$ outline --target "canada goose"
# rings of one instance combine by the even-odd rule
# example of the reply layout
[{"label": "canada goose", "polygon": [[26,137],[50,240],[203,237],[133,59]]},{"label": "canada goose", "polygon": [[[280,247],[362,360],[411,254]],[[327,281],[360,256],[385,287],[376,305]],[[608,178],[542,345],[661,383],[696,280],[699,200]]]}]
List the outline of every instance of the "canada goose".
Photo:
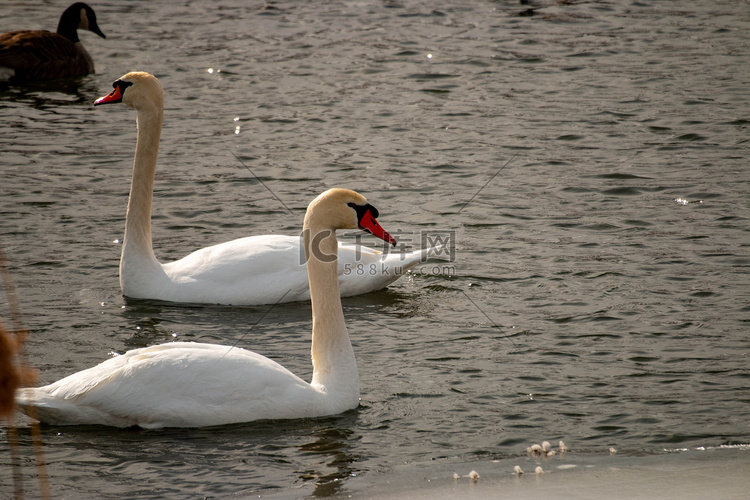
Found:
[{"label": "canada goose", "polygon": [[61,16],[56,33],[44,30],[25,30],[8,32],[0,35],[0,79],[31,80],[40,80],[85,75],[94,72],[94,62],[79,40],[77,30],[82,29],[88,30],[104,38],[107,38],[98,27],[95,13],[89,5],[79,2],[67,8]]}]

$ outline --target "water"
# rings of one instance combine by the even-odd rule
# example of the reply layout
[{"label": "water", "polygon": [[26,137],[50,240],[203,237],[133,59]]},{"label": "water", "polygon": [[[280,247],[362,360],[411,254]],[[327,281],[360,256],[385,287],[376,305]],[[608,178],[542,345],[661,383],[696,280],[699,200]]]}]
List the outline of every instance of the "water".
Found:
[{"label": "water", "polygon": [[[33,332],[26,351],[44,384],[104,360],[111,353],[177,339],[238,344],[273,358],[309,379],[309,303],[264,307],[189,307],[121,298],[117,270],[135,139],[135,113],[125,106],[92,107],[119,75],[144,69],[160,77],[167,96],[154,208],[154,247],[162,261],[176,259],[199,247],[252,234],[299,232],[305,205],[326,187],[350,187],[363,193],[381,212],[380,221],[406,244],[419,247],[422,235],[448,234],[456,243],[455,262],[431,262],[383,291],[343,301],[360,371],[363,402],[358,410],[328,418],[199,429],[155,431],[44,427],[52,488],[58,497],[220,497],[275,493],[299,496],[359,492],[378,478],[431,469],[471,468],[487,460],[524,461],[530,442],[566,440],[574,457],[596,460],[613,445],[621,456],[655,455],[676,450],[750,443],[750,376],[747,334],[750,320],[748,155],[750,3],[733,1],[587,2],[549,6],[522,17],[527,7],[510,1],[408,2],[260,2],[222,0],[186,2],[122,1],[94,4],[106,41],[86,32],[80,36],[97,64],[97,74],[70,81],[0,87],[0,243],[11,263],[26,326]],[[55,28],[61,8],[14,1],[0,12],[1,29]],[[12,492],[8,444],[1,444],[0,490]],[[33,493],[34,470],[28,464],[23,472]],[[293,211],[293,215],[256,179],[255,174]],[[31,439],[22,423],[22,445]]]}]

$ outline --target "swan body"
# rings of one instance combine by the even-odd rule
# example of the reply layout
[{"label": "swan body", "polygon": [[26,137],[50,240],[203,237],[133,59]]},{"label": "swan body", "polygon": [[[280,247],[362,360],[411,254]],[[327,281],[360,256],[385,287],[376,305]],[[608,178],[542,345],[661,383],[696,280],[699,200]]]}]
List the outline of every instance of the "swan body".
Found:
[{"label": "swan body", "polygon": [[36,406],[37,417],[45,423],[62,425],[97,424],[119,427],[139,426],[144,428],[209,426],[263,419],[301,418],[336,413],[356,406],[350,394],[342,396],[340,401],[327,401],[324,392],[304,381],[276,362],[253,352],[228,346],[200,343],[176,342],[132,350],[44,387],[19,390],[19,402],[25,401]]},{"label": "swan body", "polygon": [[377,212],[359,193],[333,188],[311,202],[305,220],[306,235],[305,240],[313,320],[311,349],[313,368],[312,382],[307,383],[276,362],[256,353],[235,347],[201,343],[177,342],[132,350],[43,387],[18,389],[15,400],[26,413],[34,406],[37,419],[47,423],[62,425],[97,424],[121,427],[139,426],[145,428],[211,426],[265,419],[303,418],[337,414],[357,407],[359,403],[359,381],[356,361],[344,320],[338,288],[336,262],[324,257],[337,254],[336,229],[360,227],[394,244],[395,240],[374,221],[365,220],[369,215],[376,216]]},{"label": "swan body", "polygon": [[84,3],[79,2],[68,7],[61,16],[56,33],[44,30],[28,31],[13,31],[0,35],[0,72],[4,79],[39,80],[85,75],[94,72],[94,62],[79,40],[77,30],[84,29],[106,38],[98,26],[95,13],[91,7]]},{"label": "swan body", "polygon": [[[305,300],[310,298],[300,236],[267,235],[242,238],[198,250],[177,261],[162,264],[156,258],[152,247],[151,216],[154,180],[162,125],[164,93],[159,80],[145,72],[131,72],[114,82],[112,93],[95,101],[95,105],[122,102],[136,109],[138,130],[132,180],[120,266],[120,286],[126,297],[188,303],[254,305]],[[339,247],[338,271],[341,296],[351,296],[381,289],[397,279],[408,270],[424,260],[432,249],[401,253],[386,253],[355,245],[342,243]]]},{"label": "swan body", "polygon": [[[127,260],[122,268],[121,283],[125,295],[134,298],[157,298],[164,301],[227,304],[264,304],[308,300],[310,296],[303,250],[300,237],[281,235],[261,235],[242,238],[198,250],[179,260],[153,267],[153,272],[145,273],[143,267],[128,269]],[[388,254],[366,247],[340,242],[338,270],[341,297],[358,295],[383,288],[400,277],[427,255],[427,251],[410,252],[405,259],[402,254]],[[145,288],[150,293],[142,293]]]}]

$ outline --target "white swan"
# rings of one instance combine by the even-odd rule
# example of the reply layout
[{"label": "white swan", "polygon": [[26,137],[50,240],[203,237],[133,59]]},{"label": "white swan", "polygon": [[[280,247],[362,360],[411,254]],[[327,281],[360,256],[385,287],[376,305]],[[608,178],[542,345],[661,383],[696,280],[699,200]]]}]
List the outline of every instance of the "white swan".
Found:
[{"label": "white swan", "polygon": [[3,79],[32,80],[40,80],[85,75],[94,72],[94,62],[79,40],[77,30],[81,29],[88,30],[102,37],[107,38],[98,26],[95,13],[91,7],[80,1],[68,7],[61,16],[56,33],[45,30],[26,30],[9,32],[0,35],[0,73]]},{"label": "white swan", "polygon": [[344,321],[336,269],[337,240],[334,230],[362,228],[393,244],[395,240],[376,223],[377,212],[358,192],[342,189],[330,189],[310,203],[304,221],[305,248],[312,306],[312,383],[307,383],[274,361],[253,352],[234,347],[210,344],[177,342],[133,350],[43,387],[19,389],[15,396],[21,410],[28,412],[30,406],[36,407],[36,416],[43,422],[62,425],[97,424],[121,427],[138,426],[145,428],[210,426],[264,419],[302,418],[336,414],[357,407],[359,403],[359,381],[356,361]]},{"label": "white swan", "polygon": [[[160,82],[148,73],[133,71],[113,83],[114,90],[108,95],[97,100],[94,105],[122,102],[136,109],[138,130],[132,182],[126,218],[126,227],[120,264],[120,286],[126,297],[181,302],[251,305],[307,300],[309,293],[301,243],[299,236],[269,235],[248,237],[201,249],[177,261],[163,264],[157,260],[152,249],[151,226],[151,212],[154,180],[162,123],[164,94]],[[352,244],[340,244],[339,249],[339,275],[341,296],[350,296],[381,289],[395,280],[429,254],[429,249],[401,254],[381,252]]]}]

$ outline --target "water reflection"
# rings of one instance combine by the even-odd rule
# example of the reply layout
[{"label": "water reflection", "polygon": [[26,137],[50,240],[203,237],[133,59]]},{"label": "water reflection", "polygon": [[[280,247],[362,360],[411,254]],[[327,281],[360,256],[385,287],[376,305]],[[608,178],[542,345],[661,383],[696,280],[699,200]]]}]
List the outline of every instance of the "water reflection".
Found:
[{"label": "water reflection", "polygon": [[[43,425],[43,437],[53,473],[76,475],[96,463],[97,474],[107,477],[119,476],[120,480],[109,492],[132,496],[139,492],[152,497],[167,494],[171,491],[216,492],[217,484],[230,482],[247,494],[288,488],[288,475],[296,475],[305,487],[312,486],[312,497],[328,497],[341,493],[350,478],[363,471],[354,465],[362,458],[354,450],[360,437],[354,429],[359,425],[359,411],[354,410],[341,415],[311,419],[254,422],[209,428],[143,430],[138,428],[116,429],[100,426],[59,426]],[[28,428],[20,428],[22,454],[30,454],[30,439]],[[80,492],[86,497],[85,484]]]},{"label": "water reflection", "polygon": [[[341,492],[346,479],[355,475],[359,470],[352,466],[360,457],[352,452],[351,440],[354,433],[350,427],[325,427],[313,433],[315,440],[300,447],[301,452],[308,455],[319,455],[327,460],[324,466],[334,470],[324,471],[316,469],[309,469],[301,472],[299,477],[305,480],[315,480],[315,485],[312,495],[316,497],[326,497],[335,495]],[[352,420],[357,420],[354,410]],[[341,419],[347,419],[348,415]]]},{"label": "water reflection", "polygon": [[127,326],[122,326],[132,333],[124,341],[127,350],[149,346],[157,342],[174,338],[173,332],[166,329],[162,326],[163,321],[162,317],[163,309],[158,303],[149,301],[134,301],[131,299],[125,299],[126,305],[121,310],[121,314]]},{"label": "water reflection", "polygon": [[14,83],[0,82],[0,101],[14,101],[27,103],[34,108],[47,110],[56,108],[60,106],[90,104],[98,95],[100,88],[93,76]]}]

